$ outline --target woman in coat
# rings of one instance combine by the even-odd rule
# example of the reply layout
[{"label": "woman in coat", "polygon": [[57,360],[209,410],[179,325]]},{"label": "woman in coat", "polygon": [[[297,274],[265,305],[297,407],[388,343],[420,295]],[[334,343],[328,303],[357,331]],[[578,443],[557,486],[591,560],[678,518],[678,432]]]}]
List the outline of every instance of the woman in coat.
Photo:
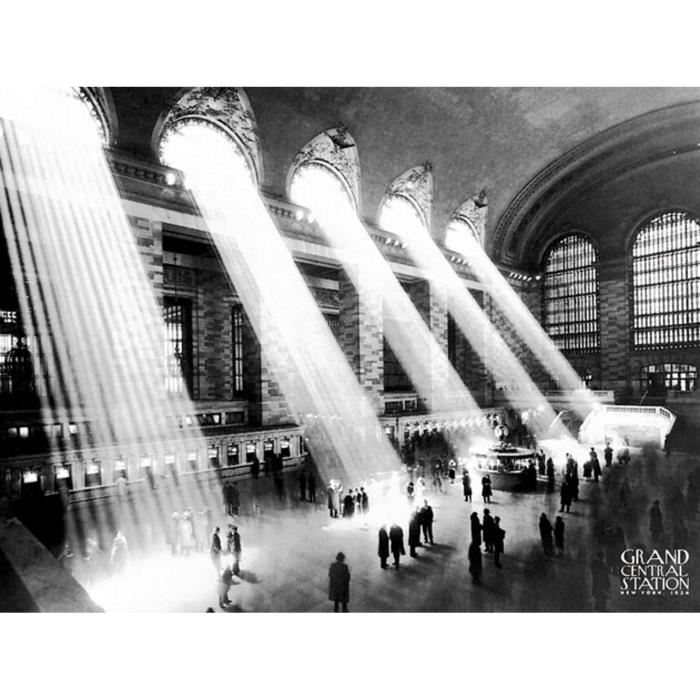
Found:
[{"label": "woman in coat", "polygon": [[341,604],[343,612],[348,612],[350,574],[348,566],[344,563],[345,559],[345,555],[340,551],[336,557],[336,561],[329,567],[329,600],[334,601],[334,612],[338,612]]}]

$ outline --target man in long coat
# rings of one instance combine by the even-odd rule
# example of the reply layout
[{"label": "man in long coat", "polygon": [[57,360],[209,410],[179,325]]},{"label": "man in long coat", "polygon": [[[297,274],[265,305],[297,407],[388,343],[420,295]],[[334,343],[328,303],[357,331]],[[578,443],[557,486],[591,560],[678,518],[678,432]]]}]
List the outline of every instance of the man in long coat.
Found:
[{"label": "man in long coat", "polygon": [[420,514],[420,521],[423,533],[424,543],[434,544],[432,527],[434,519],[434,513],[432,508],[429,504],[427,500],[424,500],[424,505],[421,509]]},{"label": "man in long coat", "polygon": [[390,529],[389,534],[391,549],[394,559],[394,565],[397,570],[400,564],[400,557],[405,554],[404,543],[404,536],[402,528],[398,524],[393,524]]},{"label": "man in long coat", "polygon": [[493,553],[495,540],[495,523],[493,518],[490,514],[489,509],[484,509],[483,514],[483,523],[482,527],[483,531],[483,539],[486,552]]},{"label": "man in long coat", "polygon": [[390,554],[389,535],[385,525],[382,525],[378,533],[378,555],[380,559],[380,564],[382,569],[387,569],[387,560]]},{"label": "man in long coat", "polygon": [[345,555],[340,551],[336,557],[336,561],[332,563],[329,569],[329,600],[334,601],[334,612],[338,612],[341,604],[343,612],[348,612],[350,574],[348,566],[344,563],[345,559]]}]

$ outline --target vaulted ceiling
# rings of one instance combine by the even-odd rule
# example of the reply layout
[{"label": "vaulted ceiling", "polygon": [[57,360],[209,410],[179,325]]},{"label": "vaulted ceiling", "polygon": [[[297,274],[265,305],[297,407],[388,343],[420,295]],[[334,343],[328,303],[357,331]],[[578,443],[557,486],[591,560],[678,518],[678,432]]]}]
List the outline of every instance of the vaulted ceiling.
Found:
[{"label": "vaulted ceiling", "polygon": [[[527,243],[534,237],[539,240],[566,221],[553,222],[552,206],[576,208],[575,185],[586,174],[588,192],[600,181],[603,170],[624,179],[632,168],[637,172],[633,185],[638,191],[657,190],[661,172],[648,164],[656,159],[667,159],[675,150],[686,153],[690,144],[700,140],[700,88],[363,88],[245,88],[257,120],[264,165],[263,188],[284,194],[286,175],[296,152],[321,131],[343,121],[358,145],[361,167],[361,208],[363,217],[376,222],[377,209],[388,184],[408,168],[426,161],[432,162],[435,187],[432,222],[433,235],[440,240],[451,212],[467,198],[485,188],[488,195],[487,245],[502,259],[527,261]],[[160,120],[182,88],[114,88],[109,91],[116,119],[116,147],[153,161],[152,139]],[[691,166],[686,156],[684,179],[700,173],[700,160]],[[635,158],[619,158],[628,148]],[[674,137],[680,119],[682,135]]]}]

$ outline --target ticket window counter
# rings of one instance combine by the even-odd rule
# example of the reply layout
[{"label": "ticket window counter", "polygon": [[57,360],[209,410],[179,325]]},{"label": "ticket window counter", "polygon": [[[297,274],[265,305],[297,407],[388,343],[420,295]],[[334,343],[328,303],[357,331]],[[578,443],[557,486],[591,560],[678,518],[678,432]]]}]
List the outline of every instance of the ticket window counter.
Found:
[{"label": "ticket window counter", "polygon": [[151,489],[155,488],[154,462],[152,457],[148,456],[144,456],[139,459],[139,477],[145,481]]},{"label": "ticket window counter", "polygon": [[246,445],[246,463],[252,463],[257,455],[257,444],[254,442],[248,442]]},{"label": "ticket window counter", "polygon": [[3,486],[2,491],[4,496],[16,498],[21,495],[22,487],[22,470],[6,468],[3,474]]},{"label": "ticket window counter", "polygon": [[113,472],[113,483],[116,483],[118,479],[122,477],[128,480],[128,465],[126,461],[122,459],[118,459],[114,461]]},{"label": "ticket window counter", "polygon": [[65,462],[63,463],[54,465],[54,481],[56,490],[60,492],[67,489],[69,491],[73,489],[72,466],[71,462]]},{"label": "ticket window counter", "polygon": [[87,488],[101,486],[103,481],[102,478],[102,470],[100,460],[89,460],[84,463],[84,486]]},{"label": "ticket window counter", "polygon": [[231,467],[239,465],[240,461],[240,455],[239,448],[238,444],[230,444],[227,448],[227,466]]},{"label": "ticket window counter", "polygon": [[179,485],[179,480],[177,467],[176,458],[174,454],[166,454],[164,457],[164,466],[165,474],[172,478],[173,482],[176,486]]},{"label": "ticket window counter", "polygon": [[305,439],[303,435],[298,436],[298,442],[299,450],[298,454],[301,455],[305,454],[307,452],[306,447],[306,443]]},{"label": "ticket window counter", "polygon": [[219,455],[219,446],[210,446],[207,451],[208,459],[208,465],[210,469],[219,469],[221,465]]},{"label": "ticket window counter", "polygon": [[285,437],[280,440],[280,454],[283,459],[291,457],[291,442],[289,438]]},{"label": "ticket window counter", "polygon": [[272,440],[263,440],[263,460],[265,467],[265,471],[271,470],[275,466],[275,462],[274,443]]},{"label": "ticket window counter", "polygon": [[33,499],[42,495],[42,491],[40,483],[40,475],[39,470],[35,468],[22,470],[21,485],[21,497],[24,499]]},{"label": "ticket window counter", "polygon": [[198,455],[196,451],[191,451],[187,453],[187,471],[194,472],[198,470]]}]

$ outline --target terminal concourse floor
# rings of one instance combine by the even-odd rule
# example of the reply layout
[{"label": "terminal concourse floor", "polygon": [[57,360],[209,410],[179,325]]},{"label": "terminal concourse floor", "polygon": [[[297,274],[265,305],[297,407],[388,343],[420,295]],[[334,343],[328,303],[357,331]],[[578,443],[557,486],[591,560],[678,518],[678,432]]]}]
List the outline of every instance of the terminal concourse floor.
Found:
[{"label": "terminal concourse floor", "polygon": [[[637,453],[629,466],[606,469],[601,483],[581,481],[580,497],[565,518],[565,557],[545,557],[537,524],[544,511],[553,523],[559,509],[559,481],[553,494],[541,482],[537,493],[494,492],[491,505],[484,505],[477,487],[472,504],[464,501],[461,482],[445,483],[444,493],[425,492],[435,512],[435,544],[419,547],[418,558],[402,557],[400,570],[380,568],[377,553],[377,527],[382,519],[379,503],[370,503],[369,517],[329,519],[325,495],[320,489],[316,505],[298,500],[296,473],[287,473],[285,496],[278,500],[269,477],[241,484],[241,515],[235,518],[241,536],[243,552],[240,577],[236,577],[229,593],[232,612],[330,612],[334,606],[328,599],[328,569],[339,550],[345,553],[351,573],[349,611],[354,612],[523,612],[592,611],[591,561],[600,549],[597,536],[606,527],[620,525],[624,530],[627,547],[651,546],[648,511],[653,500],[659,499],[670,531],[669,501],[677,484],[684,490],[691,463],[683,454],[665,458],[660,452],[645,457]],[[122,576],[95,577],[86,586],[95,601],[109,611],[202,611],[211,606],[218,612],[216,571],[206,551],[174,556],[164,543],[155,542],[144,548],[132,547],[127,572]],[[662,595],[621,595],[618,578],[612,575],[608,611],[700,611],[697,584],[697,522],[691,522],[686,546],[690,553],[690,595],[680,596],[667,592]],[[482,586],[474,586],[468,571],[469,515],[475,510],[482,519],[484,506],[501,519],[501,527],[506,531],[503,569],[494,568],[493,555],[484,553]],[[628,507],[621,507],[618,494],[624,477],[629,487]],[[213,523],[221,525],[224,545],[227,517],[220,515]],[[674,543],[669,535],[657,547],[671,547]],[[408,521],[402,522],[408,555]],[[222,514],[223,509],[211,497],[215,513]]]}]

